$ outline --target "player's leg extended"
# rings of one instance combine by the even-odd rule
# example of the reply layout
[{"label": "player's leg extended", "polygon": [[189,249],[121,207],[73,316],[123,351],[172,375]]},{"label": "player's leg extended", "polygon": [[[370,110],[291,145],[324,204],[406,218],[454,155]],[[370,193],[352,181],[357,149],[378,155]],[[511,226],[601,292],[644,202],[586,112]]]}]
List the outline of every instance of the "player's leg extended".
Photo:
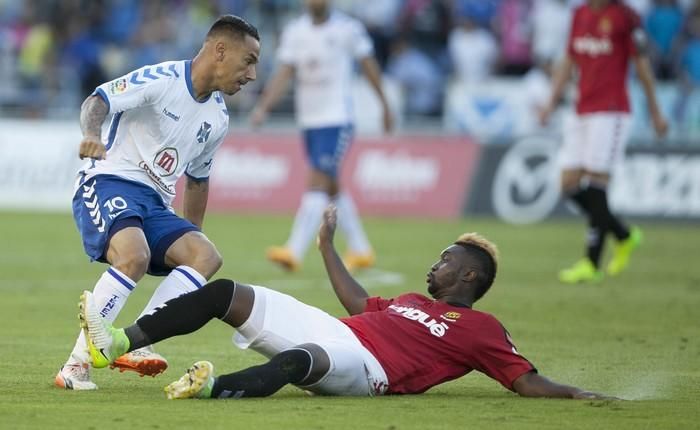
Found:
[{"label": "player's leg extended", "polygon": [[[166,243],[161,242],[153,246],[154,254],[151,261],[151,270],[158,271],[162,268],[173,268],[157,288],[140,316],[151,313],[159,306],[171,299],[202,287],[206,282],[221,266],[221,258],[215,247],[202,232],[184,229],[180,231],[181,235],[177,238],[178,231],[173,235],[166,235]],[[167,370],[167,360],[159,354],[150,346],[145,346],[123,355],[113,362],[111,366],[118,369],[122,372],[128,370],[144,375],[155,376]],[[185,221],[178,218],[168,224],[177,226],[177,221]]]},{"label": "player's leg extended", "polygon": [[[100,315],[109,321],[113,321],[125,304],[128,297],[138,281],[143,277],[149,256],[149,252],[141,229],[134,225],[136,218],[128,218],[121,222],[117,222],[113,225],[118,231],[110,238],[106,259],[113,265],[103,273],[93,289],[95,304],[99,311]],[[90,379],[90,363],[86,341],[82,331],[81,331],[68,360],[56,376],[55,384],[60,387],[70,389],[96,389],[97,387]]]},{"label": "player's leg extended", "polygon": [[241,371],[215,377],[213,373],[213,366],[208,362],[197,362],[178,380],[165,387],[165,391],[169,399],[199,398],[224,398],[267,397],[278,391],[287,384],[305,384],[312,385],[325,375],[330,368],[330,360],[322,348],[313,344],[306,344],[280,352],[272,357],[267,363],[245,369]]},{"label": "player's leg extended", "polygon": [[228,280],[218,280],[209,283],[200,289],[167,301],[164,306],[159,307],[151,314],[147,314],[139,318],[135,324],[123,329],[115,328],[99,314],[91,293],[86,292],[81,296],[80,309],[81,324],[85,332],[94,366],[99,368],[107,366],[123,354],[158,342],[171,337],[195,332],[213,318],[221,319],[231,325],[245,322],[252,309],[254,298],[254,292],[251,287],[236,284]]}]

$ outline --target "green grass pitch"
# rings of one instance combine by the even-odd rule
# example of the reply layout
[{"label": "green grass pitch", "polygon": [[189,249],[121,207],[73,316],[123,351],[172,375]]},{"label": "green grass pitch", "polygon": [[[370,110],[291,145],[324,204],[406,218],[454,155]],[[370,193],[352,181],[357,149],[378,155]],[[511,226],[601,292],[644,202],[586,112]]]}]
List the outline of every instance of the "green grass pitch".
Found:
[{"label": "green grass pitch", "polygon": [[[378,255],[378,268],[358,275],[371,294],[389,296],[410,290],[425,291],[425,273],[443,248],[464,231],[479,231],[499,244],[502,256],[496,285],[475,308],[495,314],[510,331],[521,353],[533,362],[543,374],[559,381],[631,399],[627,401],[575,401],[520,398],[477,372],[417,396],[390,396],[379,398],[334,398],[310,397],[290,386],[269,399],[210,401],[168,401],[161,390],[195,360],[212,360],[218,372],[229,372],[263,361],[256,353],[238,351],[229,341],[233,331],[216,320],[196,334],[164,341],[157,349],[170,360],[170,370],[156,378],[139,378],[136,374],[104,370],[95,371],[94,379],[101,388],[95,392],[71,392],[53,388],[53,378],[71,348],[78,331],[77,302],[82,289],[90,289],[105,266],[88,263],[69,214],[0,213],[0,348],[0,428],[143,429],[394,429],[679,429],[700,428],[700,228],[696,224],[642,223],[646,241],[632,261],[630,270],[597,286],[563,286],[556,282],[556,270],[578,258],[582,249],[583,226],[577,222],[559,221],[530,226],[511,226],[489,219],[466,219],[452,222],[370,219],[365,223]],[[288,217],[210,215],[204,229],[224,256],[225,263],[218,275],[277,288],[339,316],[343,313],[324,277],[321,260],[312,249],[301,272],[290,276],[263,260],[266,246],[284,241],[291,221]],[[154,290],[157,279],[148,277],[140,283],[116,323],[124,326],[134,320]]]}]

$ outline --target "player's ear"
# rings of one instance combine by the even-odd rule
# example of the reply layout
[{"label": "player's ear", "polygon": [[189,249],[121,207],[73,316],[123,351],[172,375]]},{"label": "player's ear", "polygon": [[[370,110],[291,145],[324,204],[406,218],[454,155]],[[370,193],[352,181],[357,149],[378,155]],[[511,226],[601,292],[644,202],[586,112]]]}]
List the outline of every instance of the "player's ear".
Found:
[{"label": "player's ear", "polygon": [[466,282],[472,282],[477,278],[477,274],[475,270],[471,269],[469,270],[468,270],[463,274],[462,279]]},{"label": "player's ear", "polygon": [[223,61],[225,54],[226,47],[224,42],[220,40],[215,43],[214,49],[215,51],[215,57],[217,61]]}]

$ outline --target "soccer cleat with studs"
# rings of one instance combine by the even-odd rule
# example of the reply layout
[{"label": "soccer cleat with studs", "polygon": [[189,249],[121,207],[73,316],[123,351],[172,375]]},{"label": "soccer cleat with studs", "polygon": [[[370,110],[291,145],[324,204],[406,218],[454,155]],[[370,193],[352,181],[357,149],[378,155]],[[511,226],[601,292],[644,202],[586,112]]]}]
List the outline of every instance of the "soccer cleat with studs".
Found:
[{"label": "soccer cleat with studs", "polygon": [[80,298],[79,309],[80,324],[84,332],[93,367],[98,368],[103,368],[108,366],[129,349],[129,341],[123,330],[114,328],[111,324],[100,315],[95,305],[93,294],[88,291],[84,291]]},{"label": "soccer cleat with studs", "polygon": [[213,364],[207,361],[198,361],[191,366],[181,378],[165,387],[164,390],[168,399],[206,398],[210,398],[214,382],[214,369]]},{"label": "soccer cleat with studs", "polygon": [[155,352],[148,347],[143,347],[122,355],[115,360],[110,366],[111,369],[119,369],[120,372],[129,371],[137,372],[141,377],[146,376],[150,376],[154,377],[164,372],[168,366],[167,360],[159,354]]}]

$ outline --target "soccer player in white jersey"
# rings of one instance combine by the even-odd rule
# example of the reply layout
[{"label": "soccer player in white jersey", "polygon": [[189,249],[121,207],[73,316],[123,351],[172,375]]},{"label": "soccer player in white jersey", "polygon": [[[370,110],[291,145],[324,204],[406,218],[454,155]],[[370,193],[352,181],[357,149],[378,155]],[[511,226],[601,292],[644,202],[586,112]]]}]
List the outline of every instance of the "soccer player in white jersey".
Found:
[{"label": "soccer player in white jersey", "polygon": [[[113,321],[140,279],[147,273],[166,276],[157,288],[142,315],[147,314],[169,299],[199,288],[222,266],[222,259],[215,247],[201,231],[208,195],[208,179],[214,154],[227,134],[229,118],[222,94],[234,95],[248,82],[255,79],[260,47],[258,30],[239,17],[228,15],[219,18],[211,27],[200,51],[193,60],[166,62],[141,68],[113,81],[101,85],[82,104],[80,120],[83,137],[79,150],[79,156],[90,160],[79,173],[73,204],[73,214],[89,258],[110,264],[92,290],[103,318]],[[67,389],[88,390],[98,388],[90,377],[90,362],[84,337],[81,333],[67,361],[55,378],[55,385]],[[118,368],[154,376],[166,369],[167,361],[148,347],[122,356],[113,364]],[[171,207],[177,179],[185,173],[187,177],[184,195],[184,218],[178,217]],[[102,121],[111,113],[112,119],[107,136],[101,136]]]},{"label": "soccer player in white jersey", "polygon": [[297,270],[318,227],[324,210],[330,200],[334,200],[342,221],[341,228],[347,236],[349,250],[343,259],[349,269],[369,267],[374,263],[374,253],[363,229],[353,202],[348,194],[340,192],[338,180],[338,169],[345,153],[348,149],[353,136],[351,93],[354,60],[359,60],[362,69],[380,100],[383,110],[383,125],[386,132],[392,128],[392,116],[382,89],[380,70],[374,58],[371,40],[360,22],[338,11],[332,10],[328,0],[306,0],[307,13],[291,22],[283,32],[277,56],[280,64],[277,71],[266,87],[260,100],[251,116],[252,126],[258,126],[264,121],[271,106],[277,102],[285,92],[290,80],[295,77],[295,87],[297,123],[301,126],[311,170],[308,189],[303,196],[290,235],[285,246],[268,248],[267,258],[290,271]]}]

